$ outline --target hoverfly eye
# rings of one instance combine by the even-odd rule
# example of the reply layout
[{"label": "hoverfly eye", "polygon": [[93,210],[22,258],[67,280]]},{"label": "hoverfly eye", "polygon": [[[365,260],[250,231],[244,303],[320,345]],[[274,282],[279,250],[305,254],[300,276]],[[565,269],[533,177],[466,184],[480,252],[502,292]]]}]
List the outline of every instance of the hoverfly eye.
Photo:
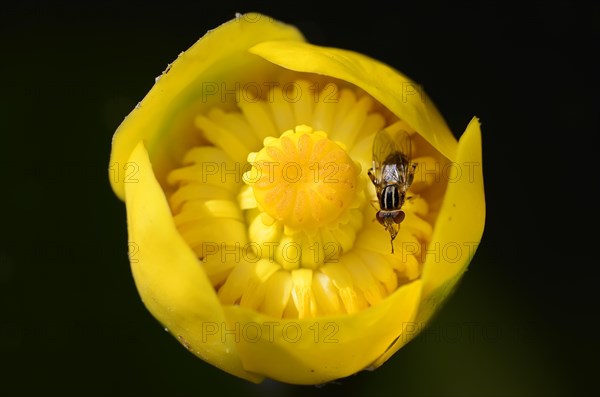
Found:
[{"label": "hoverfly eye", "polygon": [[376,214],[376,218],[378,222],[382,225],[384,225],[385,215],[380,211],[379,210]]},{"label": "hoverfly eye", "polygon": [[402,211],[400,211],[394,215],[393,218],[394,223],[399,224],[403,221],[405,217],[405,213]]}]

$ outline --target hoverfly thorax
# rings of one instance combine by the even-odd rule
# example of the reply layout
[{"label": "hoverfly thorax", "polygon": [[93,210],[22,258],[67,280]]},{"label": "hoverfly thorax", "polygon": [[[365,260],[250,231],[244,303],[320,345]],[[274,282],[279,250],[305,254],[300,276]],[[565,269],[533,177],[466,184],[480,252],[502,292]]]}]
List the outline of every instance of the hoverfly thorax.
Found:
[{"label": "hoverfly thorax", "polygon": [[399,225],[405,219],[405,214],[401,209],[406,199],[408,190],[413,181],[416,164],[411,162],[411,146],[410,137],[406,131],[399,131],[392,133],[386,130],[381,130],[376,134],[373,144],[373,166],[367,173],[375,187],[380,209],[376,214],[377,221],[383,225],[390,235],[393,254],[394,250],[393,242],[399,230]]}]

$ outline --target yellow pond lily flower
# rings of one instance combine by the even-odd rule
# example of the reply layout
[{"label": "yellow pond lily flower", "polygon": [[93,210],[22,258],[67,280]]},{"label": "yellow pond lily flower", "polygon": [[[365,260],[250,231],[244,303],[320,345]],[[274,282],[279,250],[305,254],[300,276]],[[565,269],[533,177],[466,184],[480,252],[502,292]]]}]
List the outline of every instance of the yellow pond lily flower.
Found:
[{"label": "yellow pond lily flower", "polygon": [[[485,213],[479,121],[473,117],[458,143],[429,98],[413,81],[383,63],[352,51],[310,45],[296,28],[260,14],[244,14],[210,31],[166,68],[146,96],[121,124],[113,137],[109,175],[114,193],[126,203],[131,270],[139,293],[147,309],[190,352],[224,371],[256,383],[268,378],[292,384],[319,384],[378,367],[422,330],[463,275],[483,234]],[[389,165],[380,187],[404,177],[403,167],[415,162],[414,177],[401,208],[405,216],[392,243],[390,233],[375,218],[380,205],[378,192],[368,173],[374,165],[373,141],[381,129],[392,135],[406,133],[409,138],[396,151],[384,146],[379,154],[405,154],[375,161],[375,167]],[[402,188],[383,192],[385,205],[398,202]]]}]

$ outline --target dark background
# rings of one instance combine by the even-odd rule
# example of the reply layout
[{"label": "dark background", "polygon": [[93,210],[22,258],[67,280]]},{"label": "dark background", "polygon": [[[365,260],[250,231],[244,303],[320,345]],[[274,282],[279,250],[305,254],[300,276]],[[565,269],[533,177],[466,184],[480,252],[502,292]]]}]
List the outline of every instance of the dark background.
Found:
[{"label": "dark background", "polygon": [[[326,11],[321,3],[296,2],[283,6],[238,2],[72,2],[28,2],[3,6],[0,27],[1,58],[0,225],[0,395],[334,395],[475,395],[479,396],[580,395],[592,389],[599,350],[595,322],[597,315],[596,193],[598,153],[591,140],[599,132],[598,65],[600,6],[559,2],[508,7],[504,2],[438,5],[411,1],[391,6],[372,1]],[[144,308],[135,290],[127,257],[125,206],[111,192],[107,172],[112,134],[126,114],[142,99],[164,68],[208,30],[234,17],[235,12],[259,11],[299,27],[311,43],[357,50],[391,65],[424,86],[458,138],[473,115],[482,121],[484,174],[487,206],[486,228],[481,244],[460,287],[428,331],[395,354],[383,367],[320,387],[284,385],[268,381],[258,386],[225,374],[196,358],[169,336]]]}]

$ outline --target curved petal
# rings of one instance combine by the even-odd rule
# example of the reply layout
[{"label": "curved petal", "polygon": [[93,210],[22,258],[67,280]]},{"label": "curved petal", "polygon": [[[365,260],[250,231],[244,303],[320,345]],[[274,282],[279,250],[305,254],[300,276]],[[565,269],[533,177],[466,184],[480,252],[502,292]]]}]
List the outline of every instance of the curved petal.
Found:
[{"label": "curved petal", "polygon": [[351,83],[361,88],[374,97],[397,116],[406,122],[447,158],[454,161],[456,157],[456,140],[433,103],[418,85],[399,72],[380,62],[362,54],[341,49],[318,46],[303,42],[277,41],[266,41],[253,46],[249,51],[262,57],[280,66],[294,71],[315,73],[340,79]]},{"label": "curved petal", "polygon": [[424,299],[428,298],[433,292],[443,286],[451,289],[456,283],[448,283],[462,275],[473,256],[482,236],[485,223],[485,199],[482,164],[481,130],[478,118],[473,118],[459,141],[457,159],[455,164],[457,172],[449,181],[447,191],[436,223],[429,250],[434,252],[426,257],[422,279],[424,283]]},{"label": "curved petal", "polygon": [[398,340],[393,347],[374,363],[375,367],[379,366],[405,344],[422,330],[454,290],[474,255],[483,233],[485,222],[485,201],[482,166],[480,122],[474,117],[467,127],[459,142],[457,153],[456,167],[459,171],[449,183],[429,247],[422,255],[426,255],[422,276],[423,288],[421,305],[410,337]]},{"label": "curved petal", "polygon": [[148,310],[187,348],[195,355],[227,372],[254,382],[260,382],[262,378],[243,369],[235,344],[230,341],[222,341],[221,336],[211,331],[225,322],[225,315],[212,286],[201,267],[201,263],[182,238],[175,227],[167,201],[155,177],[144,145],[141,141],[132,152],[129,162],[137,165],[138,174],[136,183],[125,183],[125,188],[131,268],[139,294]]},{"label": "curved petal", "polygon": [[421,281],[416,281],[399,289],[386,299],[374,306],[356,314],[341,316],[321,317],[309,319],[274,319],[265,315],[237,306],[228,306],[224,308],[229,326],[230,338],[237,336],[239,343],[238,348],[243,365],[246,370],[262,374],[270,378],[286,383],[311,385],[323,383],[351,375],[366,368],[397,339],[402,339],[407,324],[412,324],[416,316],[421,294]]},{"label": "curved petal", "polygon": [[[165,70],[145,97],[125,119],[115,133],[113,137],[110,163],[112,167],[122,168],[126,166],[130,153],[140,140],[144,140],[152,157],[153,149],[159,137],[167,132],[171,135],[173,127],[168,123],[177,123],[174,118],[183,119],[178,113],[195,101],[206,107],[209,98],[218,100],[222,98],[221,89],[228,90],[230,97],[232,88],[243,80],[238,72],[247,74],[249,79],[256,81],[256,73],[269,73],[268,63],[255,56],[248,54],[247,49],[264,40],[304,40],[303,36],[295,27],[281,23],[261,14],[246,14],[230,21],[209,32],[183,53]],[[118,198],[124,199],[124,180],[111,175],[111,185]],[[236,78],[223,87],[219,83],[225,80],[223,76]],[[197,114],[196,109],[192,109],[193,114]]]}]

